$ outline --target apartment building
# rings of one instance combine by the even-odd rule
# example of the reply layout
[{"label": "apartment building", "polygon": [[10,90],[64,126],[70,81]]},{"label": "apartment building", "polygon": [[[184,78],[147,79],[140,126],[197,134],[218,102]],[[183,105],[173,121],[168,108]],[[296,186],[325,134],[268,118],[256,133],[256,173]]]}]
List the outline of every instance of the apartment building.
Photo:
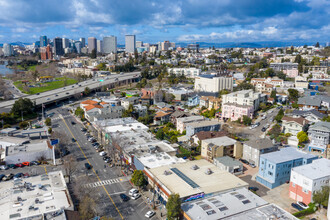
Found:
[{"label": "apartment building", "polygon": [[308,150],[311,151],[317,150],[318,151],[324,152],[329,144],[330,142],[330,138],[329,140],[330,134],[330,122],[326,122],[320,121],[322,122],[318,122],[310,126],[308,131],[308,135],[310,139],[310,142],[308,146]]},{"label": "apartment building", "polygon": [[176,121],[176,129],[182,133],[185,129],[186,131],[186,125],[190,123],[195,122],[203,121],[205,120],[203,116],[188,116],[190,117],[177,118]]},{"label": "apartment building", "polygon": [[278,150],[278,146],[275,146],[271,140],[266,138],[262,138],[264,139],[252,140],[250,140],[244,143],[243,146],[243,159],[247,160],[249,163],[254,164],[257,166],[259,166],[259,161],[260,155],[267,153],[273,152]]},{"label": "apartment building", "polygon": [[201,69],[195,68],[168,68],[168,70],[167,70],[169,74],[181,75],[185,75],[187,77],[191,77],[193,78],[199,76],[201,73]]},{"label": "apartment building", "polygon": [[301,131],[303,130],[304,125],[309,123],[310,122],[302,117],[292,117],[284,116],[282,119],[282,125],[283,133],[289,133],[295,136]]},{"label": "apartment building", "polygon": [[221,123],[220,123],[216,121],[203,121],[199,122],[195,122],[186,124],[186,134],[189,138],[190,137],[196,133],[200,132],[201,131],[219,131],[221,127]]},{"label": "apartment building", "polygon": [[209,93],[216,94],[220,91],[225,89],[231,91],[233,90],[233,78],[231,77],[221,77],[214,75],[201,75],[195,78],[194,90],[197,92],[204,92]]},{"label": "apartment building", "polygon": [[265,102],[266,102],[267,98],[267,96],[258,92],[254,92],[251,88],[250,90],[244,90],[235,92],[228,94],[222,96],[222,102],[223,104],[230,103],[239,104],[237,105],[253,106],[253,110],[256,111],[259,107],[260,103]]}]

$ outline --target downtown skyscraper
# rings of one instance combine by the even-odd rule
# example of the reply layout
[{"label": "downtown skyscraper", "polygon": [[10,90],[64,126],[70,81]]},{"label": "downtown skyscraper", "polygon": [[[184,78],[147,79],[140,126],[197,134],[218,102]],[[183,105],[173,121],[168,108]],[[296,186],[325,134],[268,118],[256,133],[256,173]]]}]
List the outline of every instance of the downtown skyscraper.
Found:
[{"label": "downtown skyscraper", "polygon": [[97,50],[97,39],[94,37],[89,37],[88,40],[88,53],[92,53],[92,52],[94,49]]},{"label": "downtown skyscraper", "polygon": [[125,35],[125,51],[129,53],[134,53],[136,48],[136,39],[135,35]]},{"label": "downtown skyscraper", "polygon": [[107,54],[112,53],[117,53],[117,37],[115,36],[108,36],[103,38],[103,52]]},{"label": "downtown skyscraper", "polygon": [[40,47],[46,47],[48,44],[47,36],[40,36]]},{"label": "downtown skyscraper", "polygon": [[54,46],[54,55],[56,56],[60,56],[64,55],[63,42],[62,38],[58,37],[57,37],[53,39],[55,40],[53,42]]}]

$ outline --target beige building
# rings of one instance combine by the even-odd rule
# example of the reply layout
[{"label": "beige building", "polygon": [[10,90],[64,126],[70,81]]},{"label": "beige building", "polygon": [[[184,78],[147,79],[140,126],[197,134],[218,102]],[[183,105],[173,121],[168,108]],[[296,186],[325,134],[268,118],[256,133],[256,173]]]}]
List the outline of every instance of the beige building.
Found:
[{"label": "beige building", "polygon": [[198,92],[218,93],[220,91],[225,89],[231,91],[233,90],[233,78],[231,77],[221,77],[213,75],[202,75],[200,76],[195,78],[194,90]]},{"label": "beige building", "polygon": [[209,161],[213,162],[213,159],[219,157],[227,156],[235,158],[241,158],[243,154],[243,147],[241,143],[233,139],[226,136],[222,136],[224,137],[211,138],[211,139],[202,140],[201,145],[201,157]]}]

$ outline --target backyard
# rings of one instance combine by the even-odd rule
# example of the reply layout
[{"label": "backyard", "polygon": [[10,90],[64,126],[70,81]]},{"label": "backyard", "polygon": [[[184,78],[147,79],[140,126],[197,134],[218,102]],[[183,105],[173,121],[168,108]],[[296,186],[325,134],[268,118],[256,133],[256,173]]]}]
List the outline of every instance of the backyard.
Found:
[{"label": "backyard", "polygon": [[55,78],[55,80],[54,81],[46,82],[34,82],[31,80],[18,81],[14,82],[14,84],[18,89],[24,93],[29,94],[34,94],[44,92],[51,90],[52,90],[77,83],[78,81],[74,79],[70,78],[61,77],[59,78]]}]

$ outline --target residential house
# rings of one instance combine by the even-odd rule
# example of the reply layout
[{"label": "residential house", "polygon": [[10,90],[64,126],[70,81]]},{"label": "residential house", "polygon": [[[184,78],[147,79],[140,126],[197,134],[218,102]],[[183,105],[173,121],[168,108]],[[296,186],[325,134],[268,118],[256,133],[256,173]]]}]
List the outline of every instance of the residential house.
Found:
[{"label": "residential house", "polygon": [[257,92],[263,92],[270,93],[273,89],[273,88],[277,87],[281,87],[284,85],[284,81],[281,79],[276,78],[272,78],[268,77],[269,78],[252,78],[251,80],[251,84],[255,86]]},{"label": "residential house", "polygon": [[290,198],[294,199],[294,200],[308,204],[313,201],[313,194],[318,191],[322,189],[323,186],[328,186],[330,179],[330,159],[322,158],[312,161],[312,163],[293,168],[292,168],[291,172],[290,183],[289,194]]},{"label": "residential house", "polygon": [[243,144],[243,159],[247,160],[249,163],[254,164],[257,166],[259,166],[259,161],[260,155],[267,153],[273,152],[278,150],[278,146],[275,146],[271,140],[267,138],[262,138],[264,139],[250,140],[248,141]]},{"label": "residential house", "polygon": [[186,125],[186,136],[190,137],[196,133],[200,132],[201,131],[219,131],[221,128],[221,123],[214,121],[202,121],[200,122],[195,122],[187,124]]},{"label": "residential house", "polygon": [[227,131],[223,130],[219,131],[202,131],[195,134],[191,137],[191,140],[192,144],[199,145],[200,145],[202,141],[207,139],[219,137],[226,136],[229,134]]},{"label": "residential house", "polygon": [[185,129],[186,131],[186,124],[194,122],[204,121],[205,120],[203,116],[190,116],[188,117],[178,118],[176,124],[176,128],[181,134]]},{"label": "residential house", "polygon": [[154,117],[154,124],[157,125],[165,124],[169,122],[170,122],[170,117],[173,112],[173,109],[168,107],[164,107],[160,109],[159,109],[158,113],[157,111]]},{"label": "residential house", "polygon": [[171,118],[171,122],[175,125],[173,126],[176,126],[176,123],[178,118],[182,118],[190,116],[190,114],[186,112],[178,110],[176,110],[176,111],[172,113],[170,117]]},{"label": "residential house", "polygon": [[321,100],[315,96],[304,96],[299,98],[297,104],[299,105],[299,109],[302,110],[308,110],[315,109],[317,110],[321,108]]},{"label": "residential house", "polygon": [[282,148],[278,151],[273,152],[260,155],[259,171],[256,177],[256,181],[262,184],[268,188],[272,189],[285,183],[290,180],[291,170],[292,168],[307,164],[309,164],[314,160],[318,159],[318,157],[314,155],[306,153],[295,148],[291,147],[285,147],[287,148]]},{"label": "residential house", "polygon": [[212,96],[202,96],[200,99],[200,107],[204,107],[208,109],[209,110],[213,109],[211,108],[218,109],[221,107],[221,98],[217,98]]},{"label": "residential house", "polygon": [[140,100],[141,98],[141,104],[146,105],[152,105],[154,101],[154,90],[151,88],[142,88],[141,91],[142,94]]},{"label": "residential house", "polygon": [[138,117],[143,117],[147,115],[148,114],[148,110],[147,106],[145,106],[140,104],[136,104],[138,105],[133,105],[134,112],[137,116]]},{"label": "residential house", "polygon": [[295,88],[300,89],[308,89],[308,82],[306,78],[301,76],[296,76],[295,79]]},{"label": "residential house", "polygon": [[295,136],[301,131],[302,131],[304,126],[310,122],[302,117],[292,117],[284,116],[282,119],[282,125],[283,133],[289,133]]},{"label": "residential house", "polygon": [[298,110],[293,110],[291,113],[292,116],[295,117],[302,117],[309,121],[314,123],[317,122],[321,121],[324,117],[327,117],[327,115],[319,112],[319,111],[315,109],[313,109],[304,111]]},{"label": "residential house", "polygon": [[222,119],[224,120],[231,119],[231,121],[235,121],[239,119],[243,120],[243,116],[246,116],[252,119],[253,117],[254,111],[254,107],[249,105],[242,105],[234,103],[223,103],[222,106]]},{"label": "residential house", "polygon": [[318,122],[310,126],[308,130],[308,134],[310,141],[308,148],[309,151],[315,151],[313,150],[324,152],[329,144],[330,128],[330,122],[326,122],[320,121],[322,122]]},{"label": "residential house", "polygon": [[213,162],[214,158],[219,157],[227,156],[237,158],[241,158],[242,156],[243,147],[241,143],[236,140],[233,139],[226,136],[222,136],[224,137],[220,137],[203,140],[201,143],[201,157],[211,162]]},{"label": "residential house", "polygon": [[214,158],[214,164],[222,170],[224,170],[235,175],[238,175],[243,174],[243,164],[239,161],[234,159],[234,158],[227,156],[222,156],[224,157],[220,157]]},{"label": "residential house", "polygon": [[126,97],[122,99],[121,102],[121,107],[122,105],[125,109],[126,111],[129,108],[130,104],[135,105],[139,103],[139,98],[137,97]]},{"label": "residential house", "polygon": [[197,95],[195,95],[191,97],[188,97],[187,106],[191,107],[199,105],[200,101],[200,97]]}]

